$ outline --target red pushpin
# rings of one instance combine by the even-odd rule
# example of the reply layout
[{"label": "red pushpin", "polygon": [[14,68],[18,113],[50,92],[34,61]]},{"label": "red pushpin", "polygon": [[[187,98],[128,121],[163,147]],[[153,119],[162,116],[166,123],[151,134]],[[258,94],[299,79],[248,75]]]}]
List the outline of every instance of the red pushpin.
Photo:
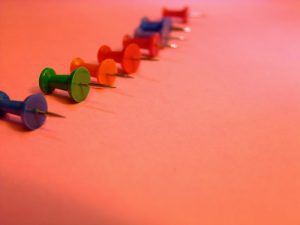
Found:
[{"label": "red pushpin", "polygon": [[132,37],[129,35],[125,35],[123,39],[123,47],[125,47],[132,43],[136,44],[142,49],[147,50],[151,59],[156,59],[155,56],[156,58],[159,54],[160,46],[160,36],[157,32],[153,35],[148,37]]},{"label": "red pushpin", "polygon": [[98,62],[101,63],[106,59],[112,59],[116,61],[117,63],[121,64],[122,68],[126,74],[130,74],[135,73],[138,69],[140,64],[141,56],[140,47],[136,44],[129,44],[120,51],[112,51],[110,47],[105,45],[101,46],[99,50],[98,51]]},{"label": "red pushpin", "polygon": [[201,15],[201,13],[195,12],[190,12],[188,7],[185,7],[181,10],[172,10],[164,8],[163,9],[163,17],[173,17],[181,19],[184,24],[188,23],[189,19],[189,17],[197,17]]}]

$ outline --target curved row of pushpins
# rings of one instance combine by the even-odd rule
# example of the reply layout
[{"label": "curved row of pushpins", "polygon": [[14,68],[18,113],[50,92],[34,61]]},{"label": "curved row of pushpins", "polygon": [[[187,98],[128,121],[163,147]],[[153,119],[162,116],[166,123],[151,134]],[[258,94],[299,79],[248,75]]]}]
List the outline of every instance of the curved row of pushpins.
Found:
[{"label": "curved row of pushpins", "polygon": [[[98,64],[89,63],[78,57],[72,60],[70,67],[70,75],[57,75],[55,71],[51,68],[45,68],[41,73],[39,79],[39,87],[44,94],[50,94],[56,89],[67,91],[71,99],[77,103],[84,101],[87,97],[90,91],[90,87],[101,88],[115,88],[114,84],[117,77],[126,78],[133,78],[133,74],[138,71],[141,60],[157,61],[161,49],[168,48],[177,48],[176,44],[170,42],[170,40],[184,40],[184,36],[172,36],[171,31],[178,31],[189,32],[192,30],[188,27],[175,25],[174,21],[183,23],[184,24],[188,23],[189,17],[196,14],[190,13],[188,6],[180,10],[175,10],[163,9],[163,19],[156,21],[151,21],[146,17],[141,20],[139,27],[135,29],[133,36],[125,35],[122,41],[123,49],[120,51],[113,51],[109,46],[105,45],[100,47],[97,54]],[[23,101],[12,101],[6,93],[0,91],[0,117],[4,117],[7,113],[20,116],[25,127],[29,130],[33,130],[42,126],[45,122],[47,116],[51,116],[65,118],[62,115],[48,111],[48,106],[45,97],[41,94],[35,94],[28,97]],[[95,77],[98,82],[92,82],[90,77]],[[148,54],[141,54],[142,51]]]}]

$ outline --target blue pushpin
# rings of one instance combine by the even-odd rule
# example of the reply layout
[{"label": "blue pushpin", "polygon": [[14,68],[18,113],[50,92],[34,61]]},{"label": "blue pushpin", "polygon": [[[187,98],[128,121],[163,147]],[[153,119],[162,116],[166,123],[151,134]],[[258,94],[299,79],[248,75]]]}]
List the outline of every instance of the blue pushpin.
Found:
[{"label": "blue pushpin", "polygon": [[0,90],[0,118],[4,117],[6,113],[8,113],[21,116],[22,121],[24,125],[27,129],[32,130],[36,129],[40,127],[44,124],[47,115],[51,116],[60,117],[64,117],[60,115],[52,112],[48,112],[48,108],[46,100],[43,95],[39,94],[35,94],[28,97],[23,101],[11,101],[8,95]]},{"label": "blue pushpin", "polygon": [[[182,40],[186,39],[182,36],[171,36],[171,31],[175,29],[172,22],[171,18],[167,17],[166,17],[159,21],[150,21],[148,18],[144,17],[141,21],[139,27],[135,30],[134,35],[135,37],[140,38],[145,37],[149,37],[156,33],[160,34],[161,40],[161,44],[166,47],[171,47],[168,44],[169,40]],[[172,48],[175,45],[171,45]]]},{"label": "blue pushpin", "polygon": [[165,27],[171,32],[172,31],[178,31],[191,32],[191,28],[189,27],[175,26],[172,21],[170,17],[164,17],[163,19],[156,21],[152,21],[150,20],[146,17],[144,17],[141,21],[140,26],[143,30],[152,31],[158,31],[158,32]]},{"label": "blue pushpin", "polygon": [[171,19],[167,17],[163,19],[160,21],[151,21],[146,17],[145,17],[141,20],[138,30],[148,32],[157,32],[160,34],[162,42],[163,42],[164,45],[169,39],[173,39],[171,37],[171,29],[172,23]]},{"label": "blue pushpin", "polygon": [[169,36],[172,30],[172,22],[170,18],[168,17],[166,17],[160,20],[156,21],[151,21],[149,18],[145,17],[141,20],[140,24],[140,28],[145,31],[151,31],[162,32],[166,32]]}]

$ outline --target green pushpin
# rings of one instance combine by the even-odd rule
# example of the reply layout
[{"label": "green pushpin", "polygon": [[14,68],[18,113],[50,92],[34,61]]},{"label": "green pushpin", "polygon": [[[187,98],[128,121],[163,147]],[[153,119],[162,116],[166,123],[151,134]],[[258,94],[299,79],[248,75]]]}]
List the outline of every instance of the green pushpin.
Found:
[{"label": "green pushpin", "polygon": [[39,84],[40,88],[44,94],[51,94],[55,89],[59,89],[63,90],[68,91],[70,97],[76,102],[80,102],[86,99],[89,93],[90,86],[104,88],[114,88],[114,87],[107,85],[91,83],[90,74],[85,67],[80,67],[75,70],[69,75],[56,75],[55,71],[51,68],[45,68],[41,73],[39,80]]}]

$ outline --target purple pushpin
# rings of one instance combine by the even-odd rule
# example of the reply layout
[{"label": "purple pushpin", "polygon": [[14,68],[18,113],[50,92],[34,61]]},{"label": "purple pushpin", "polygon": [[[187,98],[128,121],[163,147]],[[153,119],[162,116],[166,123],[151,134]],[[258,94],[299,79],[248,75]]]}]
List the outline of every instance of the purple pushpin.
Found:
[{"label": "purple pushpin", "polygon": [[64,117],[56,113],[48,112],[48,108],[46,100],[43,95],[39,94],[30,95],[23,101],[11,101],[8,95],[0,90],[0,118],[5,116],[6,113],[8,113],[20,116],[23,123],[25,127],[29,130],[34,130],[40,127],[44,124],[46,119],[46,115],[60,117]]}]

